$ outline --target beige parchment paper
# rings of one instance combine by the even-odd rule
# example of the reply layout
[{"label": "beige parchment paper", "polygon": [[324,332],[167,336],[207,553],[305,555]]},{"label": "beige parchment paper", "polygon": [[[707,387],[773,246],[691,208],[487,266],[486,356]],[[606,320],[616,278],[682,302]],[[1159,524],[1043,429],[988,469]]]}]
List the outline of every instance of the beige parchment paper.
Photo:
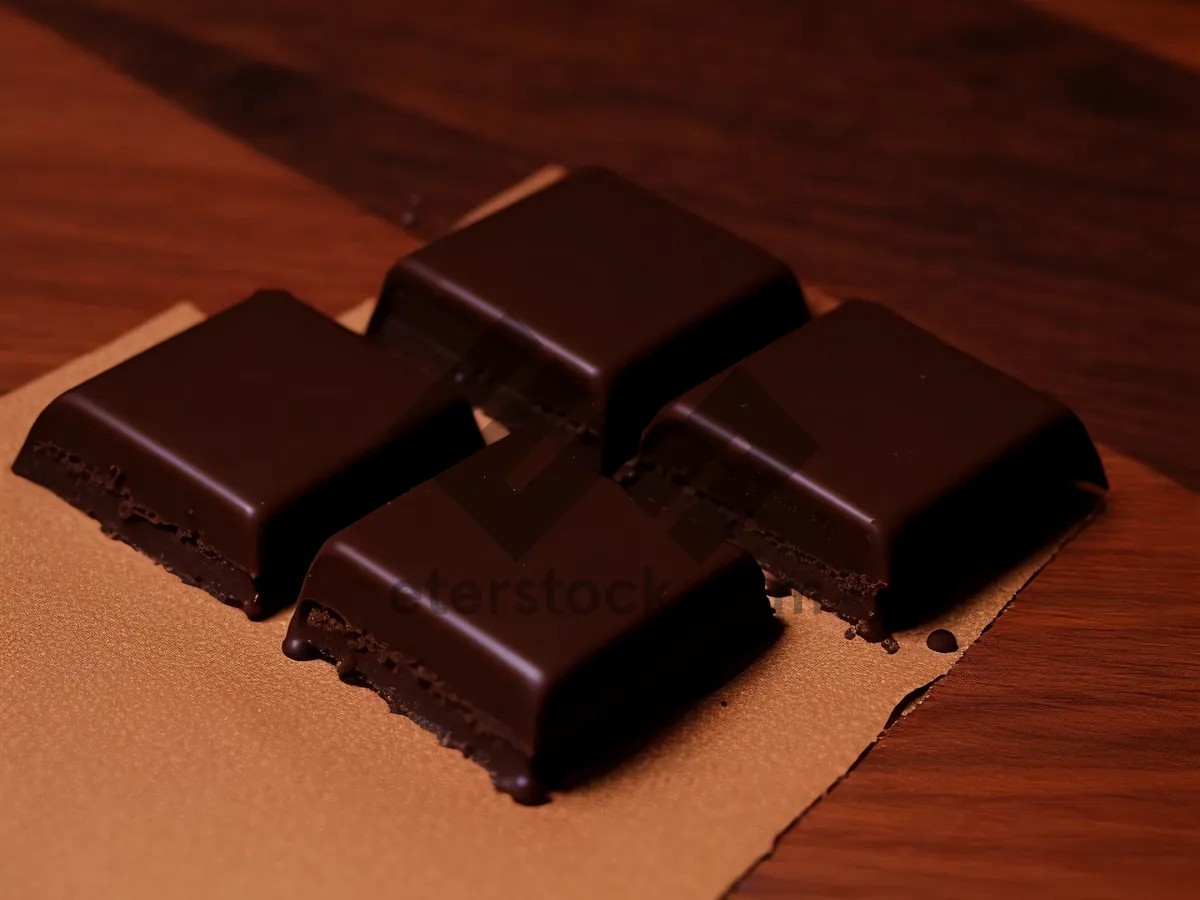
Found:
[{"label": "beige parchment paper", "polygon": [[941,624],[967,646],[1054,552],[1048,548],[942,621],[899,637],[899,653],[843,637],[845,623],[804,603],[784,602],[785,634],[771,652],[691,713],[662,739],[612,774],[541,807],[525,809],[493,791],[485,774],[405,718],[391,714],[376,694],[340,683],[331,665],[290,662],[280,651],[288,615],[256,624],[102,534],[96,523],[7,469],[36,414],[59,392],[200,320],[197,309],[181,304],[114,342],[0,399],[0,782],[0,895],[16,898],[372,897],[714,898],[773,846],[775,837],[843,775],[878,735],[901,699],[945,673],[961,654],[940,655],[925,648],[926,632]]}]

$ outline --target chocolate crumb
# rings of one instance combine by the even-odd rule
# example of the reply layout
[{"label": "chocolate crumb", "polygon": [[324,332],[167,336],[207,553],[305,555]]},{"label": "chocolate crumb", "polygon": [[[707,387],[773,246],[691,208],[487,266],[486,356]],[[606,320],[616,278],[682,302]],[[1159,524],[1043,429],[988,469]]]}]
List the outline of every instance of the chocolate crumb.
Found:
[{"label": "chocolate crumb", "polygon": [[844,636],[848,640],[853,640],[857,635],[857,627],[852,625],[846,631]]},{"label": "chocolate crumb", "polygon": [[720,704],[723,708],[728,706],[728,702],[724,700],[720,700]]},{"label": "chocolate crumb", "polygon": [[882,641],[882,646],[888,654],[895,654],[900,648],[898,641],[893,637],[890,636]]},{"label": "chocolate crumb", "polygon": [[407,207],[401,216],[400,223],[401,227],[406,228],[414,228],[419,222],[420,207],[423,199],[421,194],[413,192],[409,197]]},{"label": "chocolate crumb", "polygon": [[928,635],[926,642],[928,648],[939,653],[949,653],[956,652],[959,648],[956,636],[950,631],[946,629],[936,629]]}]

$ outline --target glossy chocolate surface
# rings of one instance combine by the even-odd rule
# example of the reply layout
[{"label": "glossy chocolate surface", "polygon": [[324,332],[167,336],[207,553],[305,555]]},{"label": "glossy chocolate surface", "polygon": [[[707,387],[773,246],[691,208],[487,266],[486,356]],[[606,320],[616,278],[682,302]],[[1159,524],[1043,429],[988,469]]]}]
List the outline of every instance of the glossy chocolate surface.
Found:
[{"label": "glossy chocolate surface", "polygon": [[634,453],[641,429],[666,402],[807,320],[807,309],[798,283],[784,264],[753,245],[603,169],[579,169],[565,179],[400,260],[389,275],[368,332],[395,352],[417,360],[437,375],[454,366],[473,402],[512,428],[539,418],[591,435],[602,443],[602,468],[608,473]]},{"label": "glossy chocolate surface", "polygon": [[657,493],[658,502],[679,502],[678,485],[687,485],[694,513],[734,534],[734,540],[753,551],[770,571],[798,587],[816,594],[868,631],[882,634],[873,620],[881,591],[904,592],[908,603],[926,600],[967,576],[1013,534],[1034,532],[1077,481],[1106,487],[1106,478],[1093,444],[1077,417],[1058,401],[952,347],[881,306],[863,301],[852,301],[788,335],[672,403],[644,433],[639,459],[620,476],[638,492]]},{"label": "glossy chocolate surface", "polygon": [[183,578],[257,618],[293,600],[309,563],[325,537],[483,445],[468,404],[424,375],[283,292],[262,291],[234,307],[134,357],[56,398],[38,417],[13,467],[15,472],[44,485],[100,521],[106,531],[144,551]]},{"label": "glossy chocolate surface", "polygon": [[[512,435],[413,490],[328,540],[313,564],[290,627],[284,652],[301,660],[319,656],[336,662],[343,677],[375,687],[392,705],[489,770],[497,786],[524,802],[541,802],[547,789],[621,735],[662,719],[662,711],[686,701],[731,663],[762,647],[777,627],[764,592],[763,575],[751,556],[730,544],[713,544],[701,562],[675,541],[666,518],[652,518],[620,487],[561,455],[527,485],[514,488],[508,477],[530,446],[524,435]],[[517,554],[498,528],[532,525],[536,534]],[[566,480],[571,502],[556,503]]]}]

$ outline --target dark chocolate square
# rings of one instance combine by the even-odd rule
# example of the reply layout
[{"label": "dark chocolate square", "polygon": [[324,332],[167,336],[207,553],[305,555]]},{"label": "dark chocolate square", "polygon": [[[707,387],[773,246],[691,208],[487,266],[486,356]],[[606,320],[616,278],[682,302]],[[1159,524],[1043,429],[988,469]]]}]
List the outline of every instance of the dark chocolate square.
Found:
[{"label": "dark chocolate square", "polygon": [[644,433],[639,458],[619,476],[632,489],[665,504],[689,502],[692,513],[752,551],[769,572],[841,612],[866,635],[880,637],[924,607],[936,612],[1005,560],[1016,538],[1032,538],[1078,496],[1077,482],[1106,487],[1105,473],[1084,426],[1065,405],[947,344],[879,305],[851,300],[833,312],[784,337],[670,404]]},{"label": "dark chocolate square", "polygon": [[586,435],[600,444],[599,467],[608,474],[635,452],[639,432],[663,404],[808,319],[802,291],[787,266],[764,251],[604,169],[579,169],[559,182],[401,259],[388,277],[368,333],[399,354],[411,357],[437,375],[453,366],[471,401],[513,429],[550,422]]},{"label": "dark chocolate square", "polygon": [[100,521],[105,530],[146,553],[183,579],[257,618],[293,601],[308,565],[324,538],[483,445],[468,404],[448,389],[283,292],[265,291],[58,396],[39,416],[12,467],[16,473],[45,486]]},{"label": "dark chocolate square", "polygon": [[[582,467],[571,453],[557,455],[532,482],[519,489],[508,483],[509,474],[529,452],[529,433],[509,436],[338,533],[324,545],[307,578],[284,647],[296,660],[321,657],[337,663],[342,678],[375,688],[397,712],[405,714],[490,771],[497,787],[528,804],[546,799],[546,791],[689,700],[761,650],[778,629],[759,569],[750,554],[720,542],[700,561],[675,541],[666,518],[648,516],[620,486]],[[534,539],[514,548],[504,530],[533,528]]]}]

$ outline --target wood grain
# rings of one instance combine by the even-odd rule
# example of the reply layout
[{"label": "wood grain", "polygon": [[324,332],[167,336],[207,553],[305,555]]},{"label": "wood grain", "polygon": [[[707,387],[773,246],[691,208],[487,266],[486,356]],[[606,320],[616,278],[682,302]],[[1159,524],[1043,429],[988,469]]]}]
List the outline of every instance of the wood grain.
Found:
[{"label": "wood grain", "polygon": [[946,898],[995,896],[1194,897],[1200,878],[1200,689],[1200,610],[1200,503],[1194,494],[1132,460],[1108,452],[1103,459],[1114,487],[1104,516],[1054,560],[930,693],[915,714],[898,722],[850,775],[780,843],[774,855],[742,882],[748,895],[867,896]]},{"label": "wood grain", "polygon": [[[482,198],[502,190],[537,167],[536,158],[478,138],[428,118],[393,107],[383,99],[332,78],[317,78],[301,70],[272,64],[268,55],[246,53],[234,45],[211,43],[157,23],[153,18],[129,15],[77,0],[8,0],[11,5],[94,52],[126,75],[149,85],[172,102],[290,168],[346,197],[365,211],[426,235],[443,231]],[[280,43],[268,40],[265,45],[277,51]]]},{"label": "wood grain", "polygon": [[785,0],[622,0],[587,6],[544,0],[451,0],[427,5],[281,0],[103,0],[103,9],[79,0],[9,0],[206,118],[400,223],[414,184],[419,184],[432,231],[499,187],[497,174],[537,161],[602,162],[622,170],[777,251],[808,281],[879,298],[962,347],[1067,401],[1101,439],[1196,488],[1200,482],[1200,362],[1193,350],[1200,327],[1200,177],[1200,75],[1011,0],[845,0],[836,4]]},{"label": "wood grain", "polygon": [[1047,0],[1024,0],[1032,5],[1073,22],[1078,23],[1139,47],[1155,55],[1186,66],[1200,69],[1200,5],[1190,0]]},{"label": "wood grain", "polygon": [[330,190],[306,181],[195,120],[47,32],[0,9],[0,239],[0,336],[0,391],[10,389],[126,331],[175,302],[188,298],[211,312],[267,285],[286,286],[319,307],[335,311],[374,293],[392,259],[416,245],[414,239],[389,224],[365,215]]},{"label": "wood grain", "polygon": [[[685,17],[664,1],[596,7],[581,28],[554,4],[507,5],[504,20],[469,2],[395,11],[357,0],[326,8],[308,1],[112,0],[112,7],[156,16],[107,18],[78,4],[20,1],[19,7],[57,25],[106,64],[20,17],[0,11],[0,390],[51,367],[186,296],[215,309],[263,283],[283,283],[332,312],[369,294],[391,258],[414,244],[399,222],[429,234],[488,194],[529,158],[611,162],[774,247],[810,277],[880,297],[942,334],[1075,403],[1096,433],[1176,476],[1197,484],[1197,191],[1197,79],[1109,40],[1006,2],[884,4],[705,3]],[[911,718],[903,720],[742,885],[758,894],[965,896],[1168,894],[1197,881],[1197,779],[1198,499],[1142,465],[1107,453],[1114,489],[1110,514],[1046,570]],[[380,131],[378,158],[321,130]],[[305,118],[308,97],[323,97],[318,128]],[[158,99],[109,66],[153,83]],[[282,90],[288,115],[266,117]]]}]

